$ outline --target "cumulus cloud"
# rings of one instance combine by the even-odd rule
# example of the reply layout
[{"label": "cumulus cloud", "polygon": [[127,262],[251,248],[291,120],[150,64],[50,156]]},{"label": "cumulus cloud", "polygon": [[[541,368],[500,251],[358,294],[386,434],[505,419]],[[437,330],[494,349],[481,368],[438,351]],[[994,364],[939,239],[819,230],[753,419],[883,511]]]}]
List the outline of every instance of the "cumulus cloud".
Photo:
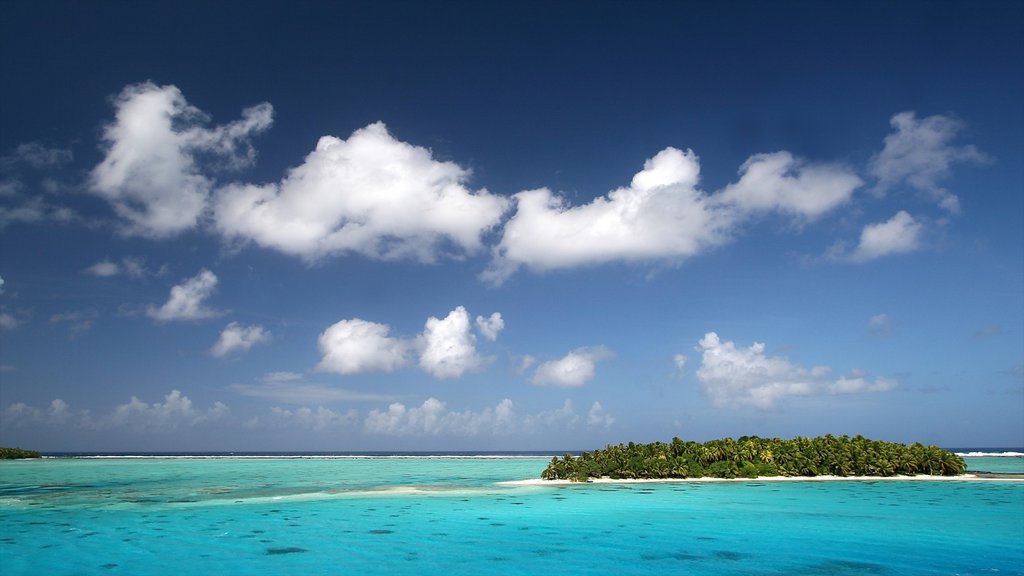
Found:
[{"label": "cumulus cloud", "polygon": [[[444,318],[428,317],[422,333],[412,338],[391,337],[389,326],[359,319],[342,320],[328,328],[320,337],[319,344],[323,357],[317,369],[345,375],[370,372],[391,372],[408,364],[412,355],[417,354],[419,368],[439,379],[458,378],[481,367],[491,359],[479,355],[476,348],[476,336],[471,332],[470,315],[464,307],[458,306]],[[488,319],[477,318],[478,327],[485,335],[491,329],[496,337],[502,323],[500,315],[496,313]]]},{"label": "cumulus cloud", "polygon": [[347,140],[324,135],[302,165],[292,169],[281,182],[262,185],[234,184],[218,190],[214,212],[216,227],[225,238],[255,244],[312,261],[339,254],[356,253],[379,259],[410,259],[431,263],[455,249],[452,255],[477,252],[482,247],[481,234],[498,224],[509,202],[484,190],[471,191],[464,185],[470,173],[454,163],[435,160],[429,150],[394,139],[382,122],[355,131]]},{"label": "cumulus cloud", "polygon": [[270,414],[267,418],[254,417],[245,422],[244,427],[250,429],[301,429],[322,431],[322,430],[342,428],[354,425],[358,420],[358,413],[354,410],[350,410],[340,413],[320,405],[315,408],[305,407],[290,409],[275,407],[271,408]]},{"label": "cumulus cloud", "polygon": [[245,326],[235,322],[231,322],[224,328],[217,341],[210,349],[210,353],[216,357],[223,357],[233,353],[247,351],[257,344],[268,343],[271,339],[271,332],[260,325]]},{"label": "cumulus cloud", "polygon": [[682,372],[685,368],[686,364],[688,360],[688,357],[682,354],[675,354],[673,357],[673,361],[678,371]]},{"label": "cumulus cloud", "polygon": [[988,161],[988,157],[971,145],[957,146],[951,144],[964,127],[962,122],[952,116],[936,115],[918,119],[913,111],[897,113],[889,120],[894,132],[885,138],[883,150],[871,159],[869,166],[870,173],[878,179],[874,192],[880,195],[901,184],[905,184],[928,195],[943,208],[954,213],[959,212],[960,208],[958,197],[942,187],[940,183],[950,177],[952,164],[961,163],[974,163]]},{"label": "cumulus cloud", "polygon": [[398,402],[390,404],[386,411],[372,410],[367,416],[364,422],[365,431],[372,434],[378,434],[402,436],[413,435],[448,435],[473,436],[485,433],[496,434],[510,432],[515,420],[514,407],[511,400],[505,398],[494,408],[486,408],[478,412],[469,410],[461,412],[448,410],[444,402],[432,397],[425,400],[421,406],[408,407]]},{"label": "cumulus cloud", "polygon": [[256,155],[249,142],[252,136],[267,129],[272,123],[273,109],[267,102],[244,110],[241,119],[221,126],[206,128],[207,115],[188,103],[178,88],[172,85],[160,86],[148,82],[126,86],[113,102],[116,109],[115,120],[105,127],[103,135],[105,158],[90,173],[89,190],[108,201],[124,222],[124,234],[154,238],[166,238],[195,227],[207,206],[213,182],[202,170],[201,164],[217,163],[214,168],[239,168],[250,164]]},{"label": "cumulus cloud", "polygon": [[615,418],[611,415],[607,413],[599,402],[595,401],[589,410],[587,416],[587,426],[591,428],[598,428],[609,429],[615,423]]},{"label": "cumulus cloud", "polygon": [[[61,399],[57,398],[52,401],[46,409],[39,409],[20,402],[9,405],[2,413],[0,420],[0,428],[18,428],[28,426],[36,426],[40,425],[53,427],[66,425],[74,422],[75,416],[68,404]],[[79,424],[87,424],[87,413],[78,413]]]},{"label": "cumulus cloud", "polygon": [[146,313],[149,317],[161,322],[184,320],[196,320],[215,317],[222,315],[221,311],[208,307],[205,302],[214,292],[218,283],[218,279],[215,274],[203,268],[196,276],[187,280],[171,289],[168,301],[162,306],[158,308],[151,306],[147,308]]},{"label": "cumulus cloud", "polygon": [[862,262],[876,259],[888,255],[912,252],[919,248],[924,224],[914,219],[907,211],[900,211],[887,221],[865,226],[861,233],[859,244],[849,257],[852,261]]},{"label": "cumulus cloud", "polygon": [[854,190],[863,182],[846,167],[805,163],[786,152],[754,155],[741,166],[739,181],[710,196],[698,189],[700,166],[696,154],[669,147],[645,162],[644,169],[634,176],[629,187],[619,188],[584,205],[572,206],[545,188],[515,193],[517,211],[505,226],[501,242],[493,249],[493,260],[481,278],[498,285],[522,266],[538,271],[622,261],[680,261],[729,240],[738,224],[756,213],[773,211],[807,220],[815,219],[849,200]]},{"label": "cumulus cloud", "polygon": [[535,372],[532,381],[535,385],[551,385],[559,387],[581,387],[595,376],[595,366],[598,361],[608,358],[612,355],[611,351],[604,346],[577,348],[562,358],[542,363]]},{"label": "cumulus cloud", "polygon": [[105,259],[97,262],[85,269],[84,273],[99,277],[113,277],[122,275],[134,279],[144,278],[148,273],[145,267],[145,260],[141,258],[124,257],[120,262],[116,262],[109,259]]},{"label": "cumulus cloud", "polygon": [[765,343],[755,343],[747,348],[738,348],[732,341],[722,341],[715,332],[708,332],[700,341],[697,349],[702,352],[702,363],[696,375],[702,389],[715,406],[750,406],[761,409],[773,409],[777,402],[791,396],[806,396],[820,393],[826,390],[834,394],[851,394],[869,392],[884,392],[896,388],[897,381],[886,378],[878,378],[870,382],[859,369],[850,375],[830,380],[831,368],[822,365],[807,369],[784,358],[765,354]]},{"label": "cumulus cloud", "polygon": [[165,396],[163,402],[146,403],[133,395],[128,403],[119,405],[107,416],[99,421],[99,427],[121,427],[140,430],[162,430],[191,427],[213,423],[226,417],[229,413],[228,407],[220,402],[215,402],[210,408],[203,410],[194,407],[191,400],[178,390],[174,390]]},{"label": "cumulus cloud", "polygon": [[470,332],[469,313],[460,305],[442,320],[431,316],[426,322],[424,331],[419,340],[421,350],[419,364],[420,368],[438,378],[459,378],[468,371],[474,370],[482,364],[483,360],[477,353],[475,346],[475,336]]},{"label": "cumulus cloud", "polygon": [[829,368],[820,366],[807,370],[780,357],[770,357],[764,354],[765,347],[764,343],[755,343],[748,348],[737,348],[731,340],[723,342],[715,332],[709,332],[700,340],[698,350],[702,352],[702,363],[696,374],[702,388],[716,406],[748,405],[763,409],[772,408],[778,400],[788,396],[811,394],[819,382],[831,372]]},{"label": "cumulus cloud", "polygon": [[491,341],[496,341],[499,332],[504,329],[504,320],[499,312],[494,312],[487,319],[482,316],[478,316],[475,320],[479,332],[487,339]]},{"label": "cumulus cloud", "polygon": [[759,154],[752,156],[741,166],[739,181],[726,187],[714,197],[715,203],[732,204],[744,211],[775,211],[811,220],[815,219],[849,201],[854,191],[864,183],[848,168],[836,165],[809,164],[792,156],[789,152],[782,151],[769,154]]},{"label": "cumulus cloud", "polygon": [[699,178],[699,161],[693,152],[667,148],[645,162],[643,170],[635,175],[629,187],[620,188],[587,204],[574,207],[545,188],[521,192],[514,195],[517,207],[515,214],[505,225],[501,241],[494,249],[494,259],[482,278],[500,284],[523,265],[535,271],[540,271],[618,261],[639,261],[657,259],[680,259],[691,256],[708,246],[724,242],[729,222],[729,217],[710,206],[704,193],[696,188]]},{"label": "cumulus cloud", "polygon": [[369,372],[390,372],[407,364],[410,347],[410,342],[389,336],[389,326],[359,319],[339,321],[328,328],[319,336],[318,345],[323,357],[317,368],[322,371],[333,372],[345,375]]}]

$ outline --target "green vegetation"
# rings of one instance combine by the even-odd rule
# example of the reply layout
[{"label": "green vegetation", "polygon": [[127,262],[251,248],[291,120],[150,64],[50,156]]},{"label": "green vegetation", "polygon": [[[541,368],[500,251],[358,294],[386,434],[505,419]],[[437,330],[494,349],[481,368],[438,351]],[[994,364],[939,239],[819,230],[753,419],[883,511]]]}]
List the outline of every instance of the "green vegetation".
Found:
[{"label": "green vegetation", "polygon": [[833,476],[959,475],[965,472],[966,464],[960,456],[942,449],[917,443],[911,445],[869,440],[859,435],[855,437],[826,435],[818,438],[766,439],[756,437],[726,438],[705,443],[685,442],[675,437],[671,443],[613,445],[574,457],[570,454],[553,458],[540,477],[544,479],[566,479],[583,483],[591,478],[609,477],[615,479],[656,479],[705,477],[728,478],[755,478],[759,476]]},{"label": "green vegetation", "polygon": [[17,448],[12,448],[0,447],[0,459],[15,459],[36,458],[40,458],[41,456],[39,452]]}]

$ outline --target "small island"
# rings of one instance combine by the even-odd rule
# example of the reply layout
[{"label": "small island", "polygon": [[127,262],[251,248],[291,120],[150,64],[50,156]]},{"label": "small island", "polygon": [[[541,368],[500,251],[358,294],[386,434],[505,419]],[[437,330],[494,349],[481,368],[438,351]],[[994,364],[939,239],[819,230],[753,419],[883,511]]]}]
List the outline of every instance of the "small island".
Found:
[{"label": "small island", "polygon": [[0,447],[0,460],[17,459],[42,458],[41,457],[40,453],[35,451],[16,448]]},{"label": "small island", "polygon": [[657,442],[646,444],[610,445],[603,449],[585,452],[575,457],[569,454],[553,458],[541,475],[543,480],[565,480],[585,482],[591,479],[608,478],[617,480],[650,479],[794,477],[835,476],[839,477],[870,476],[882,477],[923,475],[940,476],[957,476],[966,473],[966,463],[960,456],[943,449],[918,443],[910,445],[867,439],[859,435],[855,437],[826,435],[814,438],[799,437],[788,440],[744,436],[736,440],[728,438],[701,443],[674,438],[670,443]]}]

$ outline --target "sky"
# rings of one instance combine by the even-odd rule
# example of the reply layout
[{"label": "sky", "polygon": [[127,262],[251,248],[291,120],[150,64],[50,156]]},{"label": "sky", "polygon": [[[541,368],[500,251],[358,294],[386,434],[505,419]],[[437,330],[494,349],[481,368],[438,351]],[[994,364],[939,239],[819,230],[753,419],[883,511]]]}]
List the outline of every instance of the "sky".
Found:
[{"label": "sky", "polygon": [[882,2],[308,2],[14,2],[0,2],[0,329],[0,444],[49,451],[579,450],[632,441],[845,434],[950,447],[1024,447],[1024,52],[1024,3],[1004,1]]}]

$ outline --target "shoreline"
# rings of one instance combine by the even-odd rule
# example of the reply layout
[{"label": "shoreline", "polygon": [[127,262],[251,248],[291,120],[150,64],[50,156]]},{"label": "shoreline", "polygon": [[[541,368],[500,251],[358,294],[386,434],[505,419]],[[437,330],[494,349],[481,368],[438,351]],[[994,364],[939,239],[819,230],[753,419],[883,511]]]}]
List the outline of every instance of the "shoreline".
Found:
[{"label": "shoreline", "polygon": [[559,486],[593,484],[638,484],[661,483],[722,483],[787,482],[884,481],[967,481],[990,482],[1024,482],[1024,475],[1009,475],[1005,477],[992,475],[965,474],[954,476],[924,475],[906,476],[838,476],[829,475],[819,476],[769,476],[753,478],[722,478],[710,477],[647,479],[614,479],[609,477],[593,478],[584,483],[561,479],[557,480],[547,480],[538,478],[498,482],[505,486]]}]

